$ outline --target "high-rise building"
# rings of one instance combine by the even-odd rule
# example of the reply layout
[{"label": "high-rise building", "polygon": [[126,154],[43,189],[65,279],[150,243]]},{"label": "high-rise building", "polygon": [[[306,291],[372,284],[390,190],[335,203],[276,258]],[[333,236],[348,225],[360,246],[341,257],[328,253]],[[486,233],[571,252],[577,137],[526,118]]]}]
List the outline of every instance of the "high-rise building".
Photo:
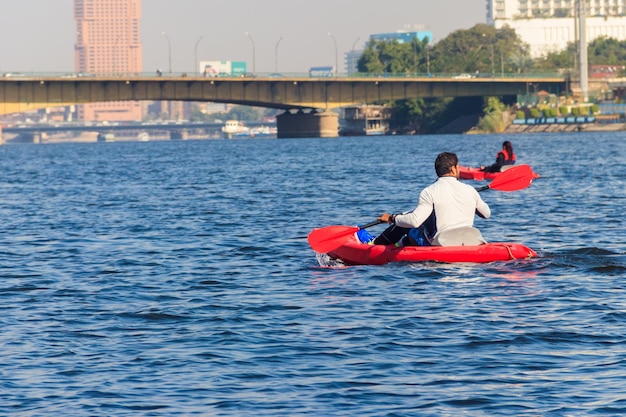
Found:
[{"label": "high-rise building", "polygon": [[506,25],[515,30],[521,40],[530,45],[530,52],[533,57],[539,57],[551,52],[565,49],[568,42],[576,42],[578,38],[578,5],[581,1],[584,11],[586,29],[585,38],[589,42],[599,37],[604,36],[616,39],[620,41],[626,40],[626,0],[490,0],[487,0],[487,23],[499,29]]},{"label": "high-rise building", "polygon": [[[86,75],[103,75],[112,76],[126,74],[142,73],[142,48],[140,40],[140,30],[141,0],[74,0],[74,15],[76,23],[75,69],[78,73]],[[109,121],[142,120],[142,105],[138,102],[127,102],[115,102],[93,103],[77,106],[78,118],[82,120]]]},{"label": "high-rise building", "polygon": [[374,34],[370,35],[370,40],[375,41],[390,41],[394,40],[401,44],[410,42],[416,38],[420,41],[427,39],[429,43],[432,43],[433,37],[432,32],[428,31],[410,31],[401,30],[394,32],[390,33],[386,33]]}]

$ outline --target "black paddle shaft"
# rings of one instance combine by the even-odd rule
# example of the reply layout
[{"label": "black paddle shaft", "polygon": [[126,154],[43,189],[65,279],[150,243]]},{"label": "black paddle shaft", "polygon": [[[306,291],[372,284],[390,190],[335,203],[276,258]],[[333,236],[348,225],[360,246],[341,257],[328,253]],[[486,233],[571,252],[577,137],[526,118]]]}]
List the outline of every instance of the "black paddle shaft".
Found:
[{"label": "black paddle shaft", "polygon": [[364,225],[359,226],[359,229],[363,229],[368,228],[382,223],[384,222],[380,220],[377,220],[373,221]]}]

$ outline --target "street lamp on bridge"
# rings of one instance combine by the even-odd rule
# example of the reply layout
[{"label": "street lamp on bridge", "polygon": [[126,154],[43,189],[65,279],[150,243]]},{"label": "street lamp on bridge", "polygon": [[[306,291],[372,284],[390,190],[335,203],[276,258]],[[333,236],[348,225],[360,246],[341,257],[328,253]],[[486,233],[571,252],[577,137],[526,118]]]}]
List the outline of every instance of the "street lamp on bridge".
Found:
[{"label": "street lamp on bridge", "polygon": [[252,72],[253,76],[256,72],[255,67],[255,43],[253,37],[247,32],[245,32],[245,35],[250,39],[252,46]]},{"label": "street lamp on bridge", "polygon": [[281,36],[276,43],[275,48],[275,73],[278,73],[278,49],[279,45],[283,38]]},{"label": "street lamp on bridge", "polygon": [[166,38],[168,45],[168,55],[169,71],[170,75],[172,72],[172,68],[171,49],[171,42],[169,37],[167,33],[166,32],[162,32],[162,35]]},{"label": "street lamp on bridge", "polygon": [[333,33],[328,32],[328,36],[332,38],[334,44],[335,56],[335,64],[334,73],[335,77],[337,75],[338,65],[338,51],[336,38],[331,34]]},{"label": "street lamp on bridge", "polygon": [[[491,57],[491,74],[492,78],[495,74],[494,61],[494,39],[490,39],[489,42],[490,42],[491,54],[490,59]],[[484,32],[482,35],[483,38],[487,39],[487,36]]]},{"label": "street lamp on bridge", "polygon": [[203,38],[203,36],[201,36],[196,42],[195,44],[194,51],[195,66],[194,73],[199,74],[198,59],[198,46],[200,42]]},{"label": "street lamp on bridge", "polygon": [[355,51],[356,45],[360,38],[358,36],[354,42],[353,42],[351,50],[350,57],[348,65],[348,72],[350,73],[354,73],[358,72],[358,60],[355,55]]}]

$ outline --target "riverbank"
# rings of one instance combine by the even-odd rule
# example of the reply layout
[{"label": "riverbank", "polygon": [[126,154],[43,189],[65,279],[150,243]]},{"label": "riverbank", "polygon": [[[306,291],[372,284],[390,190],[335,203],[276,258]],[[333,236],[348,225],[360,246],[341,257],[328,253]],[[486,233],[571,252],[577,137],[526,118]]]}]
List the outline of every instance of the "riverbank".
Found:
[{"label": "riverbank", "polygon": [[581,124],[550,124],[528,125],[519,125],[513,124],[509,125],[503,133],[509,134],[522,133],[538,133],[569,132],[579,132],[583,131],[590,132],[613,131],[621,131],[626,130],[626,123],[620,123],[605,124],[595,123],[583,123]]}]

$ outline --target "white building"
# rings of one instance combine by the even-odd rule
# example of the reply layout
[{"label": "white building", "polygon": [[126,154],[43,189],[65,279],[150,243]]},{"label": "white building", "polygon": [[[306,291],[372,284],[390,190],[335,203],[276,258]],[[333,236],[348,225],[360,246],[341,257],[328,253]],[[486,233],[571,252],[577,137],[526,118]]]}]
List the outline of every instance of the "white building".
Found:
[{"label": "white building", "polygon": [[586,41],[590,42],[599,37],[604,36],[622,41],[626,40],[626,0],[487,0],[487,23],[499,29],[507,25],[514,30],[522,40],[530,45],[530,51],[532,58],[540,57],[550,52],[562,50],[566,48],[568,42],[576,42],[578,35],[578,23],[577,19],[578,1],[582,1],[586,18]]}]

